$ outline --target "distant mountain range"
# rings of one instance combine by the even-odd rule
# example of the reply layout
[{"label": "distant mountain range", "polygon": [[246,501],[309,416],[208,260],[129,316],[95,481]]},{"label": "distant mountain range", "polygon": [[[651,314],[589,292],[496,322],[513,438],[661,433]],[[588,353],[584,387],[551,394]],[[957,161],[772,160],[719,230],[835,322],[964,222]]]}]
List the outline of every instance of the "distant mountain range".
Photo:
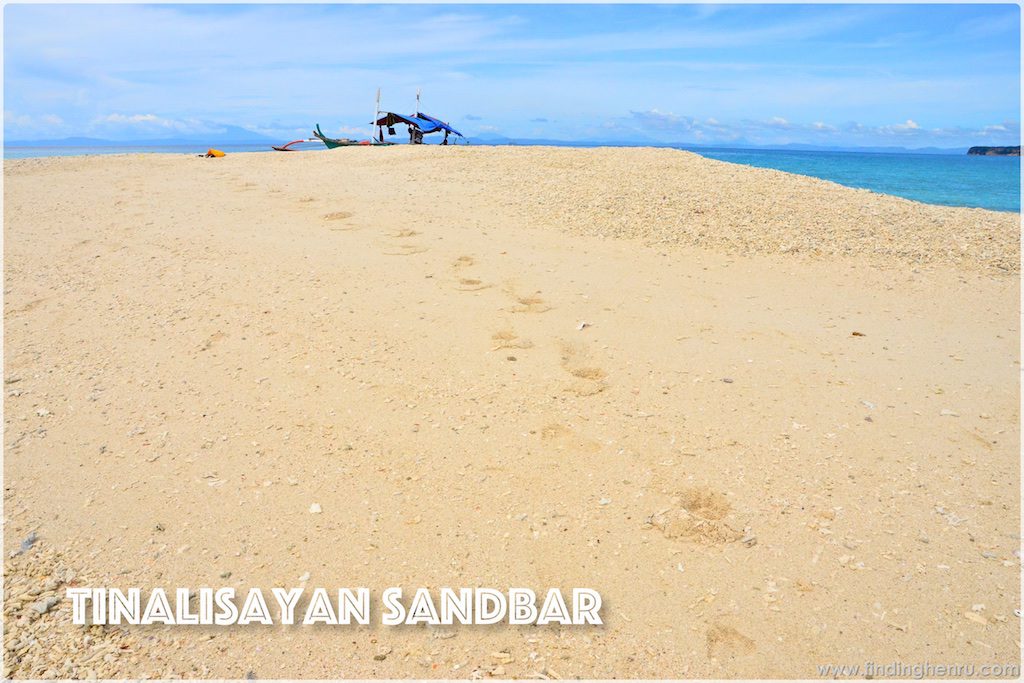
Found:
[{"label": "distant mountain range", "polygon": [[[917,154],[964,154],[967,150],[963,147],[947,148],[932,147],[912,148],[893,146],[829,146],[795,143],[779,145],[759,145],[741,141],[711,144],[679,143],[632,140],[574,141],[537,138],[514,138],[492,133],[485,133],[467,138],[471,144],[488,145],[513,145],[534,146],[541,145],[567,147],[593,147],[604,146],[627,147],[640,146],[699,150],[704,149],[734,149],[800,151]],[[175,138],[116,140],[85,137],[73,137],[58,139],[20,140],[5,140],[4,147],[156,147],[177,146],[213,147],[219,145],[247,145],[280,144],[282,140],[261,135],[239,127],[225,126],[221,131]]]},{"label": "distant mountain range", "polygon": [[966,151],[964,147],[944,148],[935,147],[911,148],[895,146],[826,146],[796,143],[778,145],[760,145],[744,142],[702,144],[675,142],[631,141],[572,141],[532,138],[514,138],[493,134],[483,134],[467,138],[471,144],[508,145],[534,146],[539,145],[573,147],[597,147],[601,146],[620,147],[633,147],[637,146],[699,150],[704,149],[737,149],[795,151],[879,153],[959,155]]},{"label": "distant mountain range", "polygon": [[86,137],[72,137],[57,139],[19,140],[4,140],[4,147],[129,147],[152,146],[214,146],[218,144],[264,144],[271,143],[280,144],[280,140],[261,135],[237,126],[223,126],[219,131],[173,138],[114,140]]}]

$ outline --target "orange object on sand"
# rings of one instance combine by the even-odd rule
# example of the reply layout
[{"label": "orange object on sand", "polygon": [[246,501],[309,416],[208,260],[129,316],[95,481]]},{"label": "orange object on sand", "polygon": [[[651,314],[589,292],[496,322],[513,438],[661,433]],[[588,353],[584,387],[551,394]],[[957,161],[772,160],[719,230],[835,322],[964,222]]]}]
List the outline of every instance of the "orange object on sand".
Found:
[{"label": "orange object on sand", "polygon": [[222,151],[214,149],[209,149],[205,156],[208,158],[215,157],[217,158],[226,156],[224,155],[226,154]]}]

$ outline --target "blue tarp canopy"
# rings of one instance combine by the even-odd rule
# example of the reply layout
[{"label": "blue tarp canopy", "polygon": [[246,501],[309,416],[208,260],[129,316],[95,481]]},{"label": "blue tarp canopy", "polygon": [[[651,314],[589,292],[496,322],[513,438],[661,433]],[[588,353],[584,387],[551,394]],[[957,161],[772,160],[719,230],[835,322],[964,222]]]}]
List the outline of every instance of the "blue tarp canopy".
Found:
[{"label": "blue tarp canopy", "polygon": [[404,124],[419,128],[421,124],[426,125],[430,125],[425,121],[413,117],[409,117],[394,113],[388,112],[384,112],[374,123],[373,125],[391,127],[398,123]]},{"label": "blue tarp canopy", "polygon": [[446,123],[439,120],[433,117],[420,112],[417,112],[416,116],[417,118],[428,122],[434,126],[431,130],[426,130],[421,127],[424,133],[433,132],[443,130],[461,137],[464,137],[461,133],[451,127]]},{"label": "blue tarp canopy", "polygon": [[424,134],[428,134],[441,131],[446,131],[463,138],[461,133],[449,126],[445,123],[433,117],[422,113],[418,113],[414,116],[405,116],[390,112],[386,112],[375,121],[373,125],[391,127],[398,123],[400,123],[417,128]]}]

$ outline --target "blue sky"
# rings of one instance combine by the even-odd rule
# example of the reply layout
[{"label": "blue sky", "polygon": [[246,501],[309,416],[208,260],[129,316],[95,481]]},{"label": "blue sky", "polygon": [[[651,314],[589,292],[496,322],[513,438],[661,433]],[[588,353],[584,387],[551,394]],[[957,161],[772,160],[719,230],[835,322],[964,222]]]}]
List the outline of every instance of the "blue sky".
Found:
[{"label": "blue sky", "polygon": [[937,146],[1020,143],[1020,19],[1017,5],[947,5],[7,5],[4,9],[4,134],[8,139],[87,136],[123,139],[212,134],[230,123],[283,141],[308,136],[315,122],[332,134],[367,135],[376,87],[383,88],[383,109],[411,112],[417,87],[423,89],[423,108],[467,133],[574,140],[716,143]]}]

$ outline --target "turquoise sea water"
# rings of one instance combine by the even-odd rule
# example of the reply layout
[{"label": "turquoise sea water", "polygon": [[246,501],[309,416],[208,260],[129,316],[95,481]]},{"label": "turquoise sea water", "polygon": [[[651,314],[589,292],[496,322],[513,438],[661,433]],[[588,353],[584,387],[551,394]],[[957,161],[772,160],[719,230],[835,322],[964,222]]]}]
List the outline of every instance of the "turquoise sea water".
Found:
[{"label": "turquoise sea water", "polygon": [[[984,208],[993,210],[1019,212],[1021,202],[1020,157],[989,157],[957,155],[757,150],[686,147],[689,151],[724,161],[773,169],[815,177],[841,184],[933,204]],[[198,154],[206,151],[192,146],[113,147],[4,147],[4,158],[130,153],[161,153]],[[230,153],[270,151],[269,145],[218,145],[221,150]]]},{"label": "turquoise sea water", "polygon": [[1019,212],[1021,204],[1020,158],[957,155],[835,152],[786,151],[691,148],[695,152],[707,157],[740,164],[773,169],[815,177],[852,187],[861,188],[933,204],[984,208],[993,210]]}]

